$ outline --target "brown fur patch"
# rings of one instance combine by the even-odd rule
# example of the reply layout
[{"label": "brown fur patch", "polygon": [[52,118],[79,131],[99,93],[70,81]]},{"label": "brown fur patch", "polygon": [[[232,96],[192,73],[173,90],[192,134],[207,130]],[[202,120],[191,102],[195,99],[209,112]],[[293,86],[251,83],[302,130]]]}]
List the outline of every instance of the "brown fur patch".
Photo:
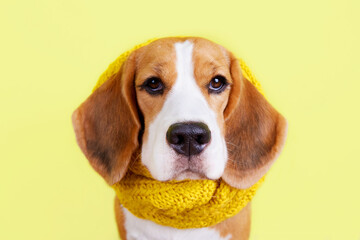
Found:
[{"label": "brown fur patch", "polygon": [[[160,111],[165,101],[167,95],[174,83],[177,76],[175,59],[176,61],[176,56],[174,46],[176,39],[160,39],[138,50],[136,60],[137,70],[135,82],[137,99],[138,105],[144,119],[144,130],[143,141],[146,141],[148,137],[148,127]],[[159,77],[165,86],[165,89],[162,95],[157,95],[155,96],[151,95],[139,87],[150,77]]]},{"label": "brown fur patch", "polygon": [[230,234],[231,234],[231,240],[244,240],[248,239],[250,234],[251,220],[251,202],[240,211],[240,212],[234,216],[210,228],[213,228],[217,230],[220,234],[220,236],[224,238]]}]

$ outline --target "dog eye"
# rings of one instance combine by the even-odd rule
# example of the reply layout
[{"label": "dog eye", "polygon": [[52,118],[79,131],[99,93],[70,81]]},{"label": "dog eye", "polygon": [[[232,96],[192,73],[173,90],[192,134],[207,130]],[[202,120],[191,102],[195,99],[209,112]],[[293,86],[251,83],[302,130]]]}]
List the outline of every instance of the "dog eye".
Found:
[{"label": "dog eye", "polygon": [[141,87],[142,88],[146,90],[149,94],[155,95],[162,94],[164,89],[164,85],[161,80],[160,78],[156,77],[150,77],[145,81]]},{"label": "dog eye", "polygon": [[210,82],[208,86],[209,92],[212,93],[221,93],[225,88],[228,84],[226,78],[224,76],[218,75],[214,77],[213,77]]}]

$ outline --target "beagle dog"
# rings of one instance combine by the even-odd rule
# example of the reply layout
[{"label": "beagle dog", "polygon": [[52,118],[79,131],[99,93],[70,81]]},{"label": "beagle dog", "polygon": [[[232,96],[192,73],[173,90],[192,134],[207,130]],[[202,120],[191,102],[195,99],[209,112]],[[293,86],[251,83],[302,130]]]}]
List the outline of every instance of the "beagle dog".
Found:
[{"label": "beagle dog", "polygon": [[[239,63],[232,53],[221,46],[206,39],[194,37],[184,38],[165,38],[157,40],[132,52],[119,70],[87,98],[73,114],[72,118],[78,144],[94,169],[111,185],[121,180],[128,168],[130,162],[140,155],[142,164],[148,169],[154,179],[161,181],[189,179],[222,179],[231,186],[238,188],[248,188],[258,181],[269,169],[281,151],[286,137],[287,124],[285,118],[275,110],[250,82],[242,75]],[[115,213],[120,236],[122,240],[203,239],[209,240],[240,239],[248,239],[250,231],[250,203],[236,215],[212,227],[193,229],[178,229],[159,225],[151,221],[138,218],[121,206],[115,197]]]}]

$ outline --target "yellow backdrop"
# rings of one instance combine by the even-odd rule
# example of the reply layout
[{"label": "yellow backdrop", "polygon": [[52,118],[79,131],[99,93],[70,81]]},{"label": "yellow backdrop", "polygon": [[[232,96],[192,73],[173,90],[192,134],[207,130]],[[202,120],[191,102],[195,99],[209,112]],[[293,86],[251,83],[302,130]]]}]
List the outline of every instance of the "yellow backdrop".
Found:
[{"label": "yellow backdrop", "polygon": [[114,193],[91,168],[76,144],[70,118],[72,112],[90,93],[98,77],[120,53],[150,38],[179,35],[192,35],[206,37],[223,45],[245,60],[262,84],[268,99],[289,121],[288,139],[285,148],[253,202],[252,240],[273,239],[325,239],[360,239],[360,196],[359,192],[360,144],[359,138],[360,38],[360,2],[356,0],[322,1],[210,1],[183,0],[178,2],[170,1],[92,1],[81,0],[47,1],[43,0],[23,1],[2,1],[0,3],[0,112],[0,150],[1,156],[0,179],[0,239],[118,239],[113,212]]}]

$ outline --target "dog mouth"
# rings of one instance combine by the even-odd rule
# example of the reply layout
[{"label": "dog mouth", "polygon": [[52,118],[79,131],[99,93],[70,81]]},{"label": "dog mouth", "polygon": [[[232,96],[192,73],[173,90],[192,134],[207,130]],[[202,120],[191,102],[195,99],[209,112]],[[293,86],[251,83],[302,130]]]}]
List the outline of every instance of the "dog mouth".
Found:
[{"label": "dog mouth", "polygon": [[190,169],[186,169],[174,175],[173,180],[177,180],[180,181],[188,179],[190,180],[194,180],[209,179],[206,176],[199,172]]},{"label": "dog mouth", "polygon": [[210,179],[206,176],[205,172],[206,168],[205,160],[199,155],[196,156],[182,157],[176,159],[173,166],[173,175],[171,179],[173,180],[177,180],[179,181],[188,179],[191,180]]}]

